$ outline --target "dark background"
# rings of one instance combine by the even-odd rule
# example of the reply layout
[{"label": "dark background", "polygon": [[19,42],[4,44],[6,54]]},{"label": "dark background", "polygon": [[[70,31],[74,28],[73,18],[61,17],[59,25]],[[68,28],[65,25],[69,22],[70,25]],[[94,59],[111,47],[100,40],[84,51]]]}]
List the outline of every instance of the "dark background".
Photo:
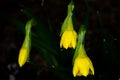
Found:
[{"label": "dark background", "polygon": [[[70,0],[44,0],[42,3],[42,0],[1,0],[0,3],[0,80],[11,80],[13,79],[9,79],[11,74],[12,75],[17,79],[15,80],[41,80],[39,79],[46,80],[51,79],[55,80],[59,78],[57,74],[53,73],[52,71],[48,71],[48,70],[47,66],[42,68],[36,67],[30,64],[26,64],[25,67],[21,68],[18,67],[17,61],[19,50],[23,41],[24,37],[24,33],[23,35],[19,30],[16,25],[15,25],[11,22],[11,18],[15,18],[18,20],[20,20],[25,24],[28,19],[24,13],[21,10],[25,8],[37,16],[37,18],[41,20],[44,25],[45,23],[46,29],[49,24],[48,23],[48,18],[50,21],[50,23],[57,36],[59,37],[59,36],[61,25],[65,18],[67,13],[67,6]],[[96,80],[118,80],[120,77],[120,61],[119,63],[120,55],[119,47],[120,41],[120,22],[119,24],[120,18],[120,1],[118,0],[88,0],[89,10],[89,22],[88,31],[86,35],[86,44],[85,44],[88,55],[91,59],[93,63],[95,70],[95,76],[91,79]],[[84,13],[85,9],[84,4],[84,0],[73,0],[75,5],[75,11],[74,9],[75,17],[75,29],[77,32],[79,28],[84,17]],[[46,61],[39,55],[35,54],[37,55],[31,55],[33,60],[42,64],[47,65]],[[99,11],[102,24],[101,26],[99,19],[98,18],[97,11]],[[86,79],[89,80],[89,78]]]}]

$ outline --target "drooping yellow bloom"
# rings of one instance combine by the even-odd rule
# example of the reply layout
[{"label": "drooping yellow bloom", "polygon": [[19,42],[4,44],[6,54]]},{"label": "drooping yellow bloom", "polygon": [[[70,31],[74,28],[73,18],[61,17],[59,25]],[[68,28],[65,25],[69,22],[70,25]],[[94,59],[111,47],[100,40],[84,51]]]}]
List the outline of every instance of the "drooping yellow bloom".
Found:
[{"label": "drooping yellow bloom", "polygon": [[[25,39],[21,48],[19,52],[18,61],[19,66],[22,67],[28,60],[29,62],[29,55],[31,46],[31,42],[30,35],[26,35],[25,38]],[[29,33],[30,33],[30,32],[29,31]]]},{"label": "drooping yellow bloom", "polygon": [[72,48],[71,47],[75,48],[76,44],[77,34],[74,30],[67,30],[62,34],[60,44],[60,48],[62,48],[62,46],[66,49],[68,49],[68,47]]},{"label": "drooping yellow bloom", "polygon": [[28,58],[28,49],[26,48],[21,48],[19,54],[18,63],[21,68],[26,62]]},{"label": "drooping yellow bloom", "polygon": [[[72,18],[71,17],[68,17],[68,19],[65,25],[65,22],[63,23],[62,30],[61,32],[63,33],[61,34],[60,48],[62,48],[62,45],[65,49],[68,49],[68,46],[69,48],[75,48],[76,47],[77,37],[79,36],[77,35],[76,31],[73,28]],[[64,27],[65,26],[65,27]],[[64,29],[63,28],[64,28]]]},{"label": "drooping yellow bloom", "polygon": [[31,48],[31,28],[33,24],[34,20],[32,19],[29,21],[28,21],[25,27],[26,28],[25,31],[25,38],[21,48],[19,52],[18,61],[19,66],[22,67],[28,60],[29,62],[29,56]]},{"label": "drooping yellow bloom", "polygon": [[75,59],[73,69],[73,73],[74,77],[78,76],[82,76],[82,75],[86,77],[89,73],[90,74],[94,75],[94,70],[91,60],[90,61],[89,57],[79,57],[79,56]]},{"label": "drooping yellow bloom", "polygon": [[75,54],[73,59],[74,59],[73,71],[73,75],[74,77],[79,76],[85,76],[85,77],[89,74],[95,75],[94,74],[94,70],[93,65],[91,61],[87,55],[86,54],[83,44],[79,45],[81,46],[77,46],[79,47],[76,51],[76,56]]},{"label": "drooping yellow bloom", "polygon": [[86,29],[84,25],[81,25],[81,27],[79,31],[78,38],[78,40],[76,48],[73,59],[73,75],[74,77],[79,76],[85,76],[85,77],[89,74],[95,75],[94,74],[94,70],[93,65],[91,61],[87,55],[84,47],[84,41],[85,37]]},{"label": "drooping yellow bloom", "polygon": [[60,43],[60,47],[61,49],[63,45],[63,48],[67,49],[70,48],[75,48],[76,46],[77,34],[73,27],[72,17],[73,13],[72,12],[74,8],[74,6],[73,2],[70,2],[68,5],[68,12],[67,16],[64,21],[61,28],[61,34],[60,32],[61,39]]}]

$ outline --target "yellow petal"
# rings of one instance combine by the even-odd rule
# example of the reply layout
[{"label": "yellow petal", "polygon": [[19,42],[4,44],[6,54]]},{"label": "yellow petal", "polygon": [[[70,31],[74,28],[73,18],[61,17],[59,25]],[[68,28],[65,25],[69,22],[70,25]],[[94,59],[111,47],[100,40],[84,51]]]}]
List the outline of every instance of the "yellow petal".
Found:
[{"label": "yellow petal", "polygon": [[94,70],[93,65],[90,59],[89,60],[90,65],[89,63],[90,71],[91,73],[90,74],[94,75]]},{"label": "yellow petal", "polygon": [[77,34],[75,31],[72,31],[72,35],[74,35],[72,37],[71,44],[74,49],[76,46]]},{"label": "yellow petal", "polygon": [[69,31],[65,31],[65,33],[63,35],[64,40],[63,41],[63,46],[66,50],[68,48],[71,41],[71,33]]},{"label": "yellow petal", "polygon": [[73,75],[75,78],[78,72],[78,67],[76,63],[74,63],[73,70]]},{"label": "yellow petal", "polygon": [[67,31],[65,31],[62,36],[61,39],[60,43],[60,47],[62,47],[62,46],[66,49],[67,49],[70,42],[68,38],[70,37],[69,34],[69,32]]}]

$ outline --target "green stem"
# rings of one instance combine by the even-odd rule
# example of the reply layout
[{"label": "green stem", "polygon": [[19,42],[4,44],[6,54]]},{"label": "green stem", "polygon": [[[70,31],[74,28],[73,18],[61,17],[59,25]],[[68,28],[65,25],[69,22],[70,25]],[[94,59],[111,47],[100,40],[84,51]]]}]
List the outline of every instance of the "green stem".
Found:
[{"label": "green stem", "polygon": [[79,28],[78,39],[78,44],[84,44],[84,40],[86,31],[85,25],[81,25],[80,30]]},{"label": "green stem", "polygon": [[71,1],[68,5],[68,14],[72,15],[72,11],[74,10],[74,4],[72,0]]},{"label": "green stem", "polygon": [[89,16],[88,4],[88,0],[84,0],[85,4],[85,11],[83,23],[84,24],[86,29],[87,29],[89,22],[88,20]]},{"label": "green stem", "polygon": [[88,20],[89,16],[88,7],[88,0],[84,0],[85,4],[85,8],[84,19],[82,25],[80,27],[78,34],[78,44],[83,44],[84,42],[85,34],[88,27],[89,21]]}]

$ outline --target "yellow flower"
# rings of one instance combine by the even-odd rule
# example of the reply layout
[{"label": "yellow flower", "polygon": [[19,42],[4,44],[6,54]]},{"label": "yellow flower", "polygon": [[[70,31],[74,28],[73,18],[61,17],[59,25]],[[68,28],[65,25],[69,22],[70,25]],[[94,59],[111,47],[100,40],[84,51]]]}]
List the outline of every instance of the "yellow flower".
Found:
[{"label": "yellow flower", "polygon": [[74,63],[73,68],[73,75],[74,77],[79,76],[85,76],[85,77],[89,74],[95,75],[94,74],[94,70],[93,65],[91,61],[87,55],[85,49],[84,50],[84,45],[82,44],[78,44],[76,48],[76,49],[73,60]]},{"label": "yellow flower", "polygon": [[74,5],[72,1],[68,4],[68,11],[67,16],[64,21],[61,28],[61,34],[60,32],[61,39],[60,43],[60,47],[61,49],[63,45],[63,48],[68,49],[68,47],[71,48],[75,48],[76,46],[77,34],[75,30],[74,30],[72,18],[74,7]]},{"label": "yellow flower", "polygon": [[86,77],[89,73],[90,74],[94,75],[94,70],[91,60],[90,61],[89,57],[85,56],[86,57],[81,57],[79,56],[75,58],[73,69],[73,75],[74,77],[78,76],[82,76],[82,75]]},{"label": "yellow flower", "polygon": [[27,48],[21,48],[19,53],[18,62],[19,66],[21,67],[27,62],[29,55],[28,57],[28,52]]},{"label": "yellow flower", "polygon": [[26,24],[25,29],[25,34],[26,32],[25,37],[25,38],[21,48],[19,52],[18,61],[19,66],[21,67],[29,60],[29,56],[31,48],[31,28],[34,23],[34,19],[29,20]]},{"label": "yellow flower", "polygon": [[68,47],[72,48],[71,47],[75,48],[76,44],[77,36],[76,30],[75,32],[73,28],[72,30],[68,30],[64,31],[61,37],[60,46],[61,49],[62,47],[62,46],[66,49],[68,49]]}]

